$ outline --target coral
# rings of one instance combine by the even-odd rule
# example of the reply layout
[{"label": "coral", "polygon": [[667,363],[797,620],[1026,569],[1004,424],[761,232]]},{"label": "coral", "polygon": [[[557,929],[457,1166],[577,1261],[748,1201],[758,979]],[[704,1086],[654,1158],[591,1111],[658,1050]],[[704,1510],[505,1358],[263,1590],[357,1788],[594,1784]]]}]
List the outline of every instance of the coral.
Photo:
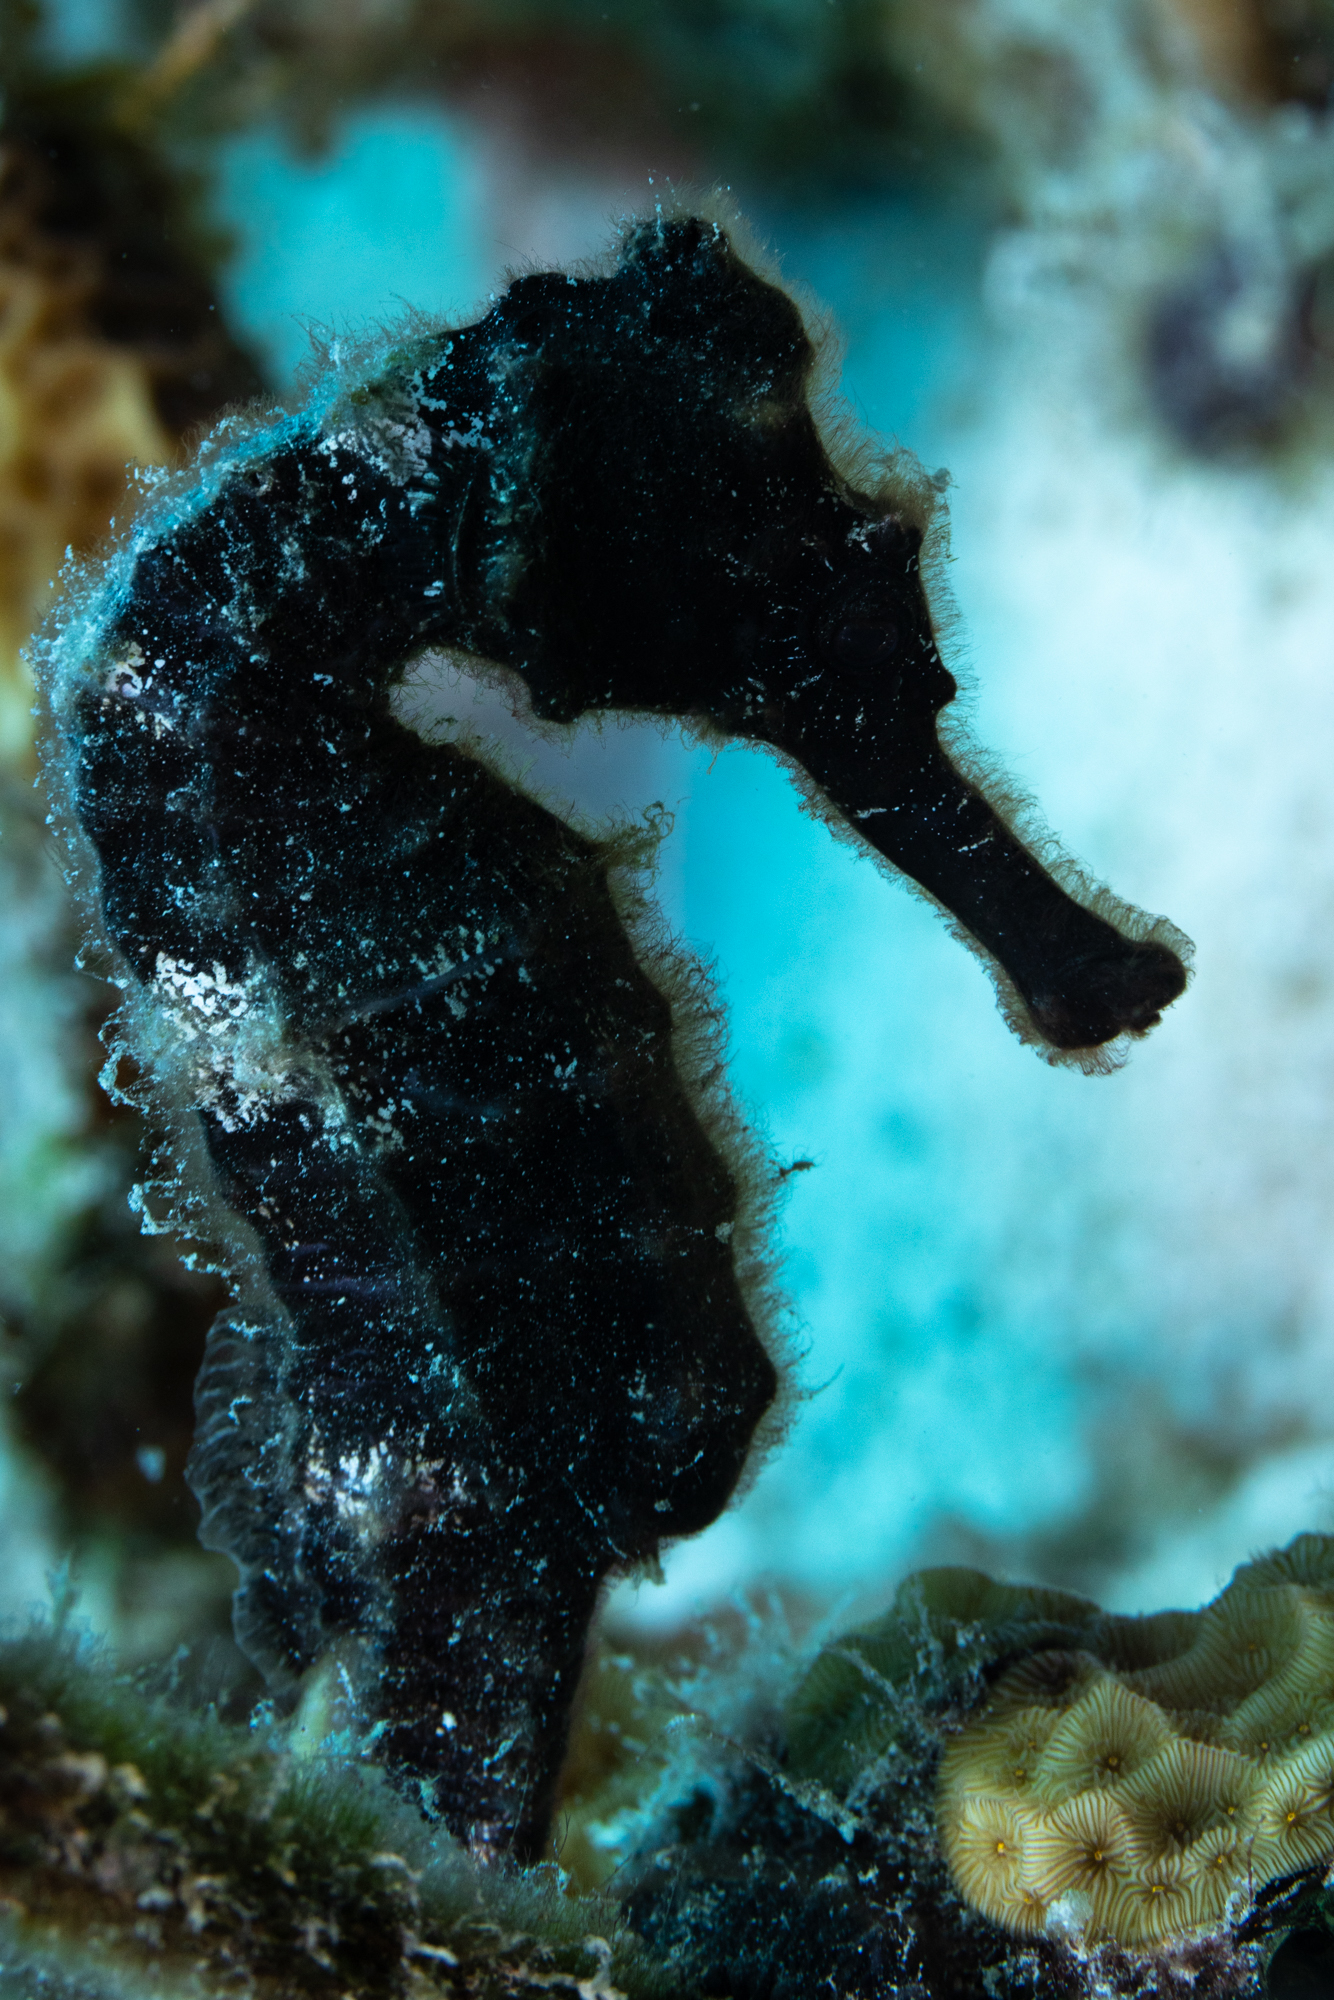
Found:
[{"label": "coral", "polygon": [[183,95],[180,113],[209,122],[250,122],[277,109],[305,139],[324,137],[341,106],[372,93],[433,89],[448,101],[486,112],[488,99],[521,96],[525,142],[584,156],[652,141],[658,163],[696,161],[704,150],[715,164],[758,167],[769,185],[800,187],[816,180],[918,172],[925,147],[938,163],[946,150],[917,109],[912,80],[893,61],[881,4],[829,7],[814,0],[793,0],[781,10],[749,0],[720,0],[706,11],[672,0],[618,0],[594,7],[581,0],[507,0],[488,6],[462,0],[427,6],[416,0],[358,0],[333,12],[312,9],[300,0],[261,0],[244,10],[211,9],[228,30]]},{"label": "coral", "polygon": [[[1154,7],[1013,4],[1015,0],[955,0],[931,9],[896,0],[889,10],[894,60],[950,120],[980,136],[1020,227],[994,244],[990,291],[1016,319],[1090,285],[1102,295],[1088,328],[1098,346],[1081,391],[1094,397],[1105,391],[1110,363],[1168,437],[1191,452],[1217,456],[1309,447],[1313,416],[1325,434],[1332,382],[1328,298],[1334,261],[1334,213],[1328,200],[1333,134],[1328,120],[1272,100],[1317,93],[1331,56],[1330,15],[1321,4],[1236,5],[1190,0]],[[1200,87],[1210,70],[1226,78],[1220,95]]]},{"label": "coral", "polygon": [[941,1841],[957,1884],[968,1902],[1013,1930],[1036,1932],[1057,1924],[1140,1947],[1216,1930],[1234,1905],[1276,1881],[1334,1859],[1334,1539],[1304,1534],[1287,1550],[1239,1569],[1229,1587],[1204,1612],[1135,1619],[1089,1615],[1075,1650],[1034,1650],[1002,1676],[942,1759],[939,1796]]},{"label": "coral", "polygon": [[1082,1057],[1151,1025],[1186,977],[1167,935],[1105,898],[1101,915],[1063,890],[941,747],[935,714],[951,697],[919,571],[928,500],[902,471],[864,494],[828,458],[807,399],[817,353],[792,302],[743,263],[718,224],[684,217],[634,228],[608,276],[522,278],[478,326],[418,334],[351,374],[331,374],[299,414],[223,429],[190,481],[165,487],[103,579],[72,599],[42,645],[61,758],[53,769],[96,856],[100,921],[128,992],[123,1025],[151,1107],[174,1110],[174,1143],[147,1194],[179,1229],[219,1245],[238,1298],[208,1340],[191,1474],[209,1542],[238,1560],[237,1636],[280,1686],[334,1661],[375,1718],[380,1751],[478,1849],[541,1846],[588,1624],[603,1580],[712,1520],[733,1490],[777,1383],[752,1266],[761,1182],[733,1142],[698,983],[660,952],[650,977],[627,932],[626,852],[582,838],[455,745],[426,745],[395,719],[390,700],[410,658],[429,645],[468,648],[514,675],[543,719],[637,707],[768,743],[800,766],[827,814],[913,874],[998,961],[1021,1033]]},{"label": "coral", "polygon": [[1328,111],[1334,86],[1334,11],[1327,0],[1253,0],[1253,11],[1257,21],[1261,54],[1256,81],[1268,95],[1304,104],[1317,112]]},{"label": "coral", "polygon": [[930,1660],[930,1683],[938,1697],[965,1704],[976,1691],[982,1666],[997,1656],[1026,1654],[1072,1641],[1098,1613],[1088,1601],[1067,1592],[999,1583],[973,1569],[943,1568],[915,1573],[900,1586],[890,1612],[875,1626],[846,1633],[818,1656],[785,1708],[785,1734],[788,1762],[794,1772],[844,1796],[897,1735],[896,1706],[891,1690],[921,1674],[924,1643]]},{"label": "coral", "polygon": [[[1078,1934],[1066,1925],[1019,1930],[999,1924],[960,1896],[938,1835],[936,1801],[942,1755],[1006,1670],[1038,1669],[1057,1647],[1062,1657],[1116,1626],[1136,1627],[1140,1645],[1189,1644],[1191,1617],[1112,1621],[1086,1600],[1055,1591],[1000,1584],[973,1570],[925,1570],[904,1582],[883,1619],[835,1639],[820,1652],[784,1705],[728,1714],[724,1689],[695,1691],[694,1706],[710,1726],[695,1732],[643,1813],[622,1880],[632,1923],[669,1968],[693,1990],[748,2000],[795,2000],[824,1983],[850,2000],[985,1993],[1076,2000],[1124,1996],[1257,2000],[1274,1942],[1322,1907],[1308,1877],[1297,1892],[1245,1897],[1212,1932],[1148,1949]],[[770,1691],[776,1696],[786,1668],[780,1651],[769,1664]],[[671,1759],[662,1742],[648,1741],[650,1757]],[[608,1804],[620,1809],[614,1780]]]},{"label": "coral", "polygon": [[30,690],[19,664],[19,648],[49,609],[49,587],[71,545],[80,554],[98,548],[127,496],[127,460],[149,466],[176,462],[182,443],[225,405],[260,388],[253,366],[228,335],[215,308],[202,253],[190,248],[180,193],[144,144],[117,130],[96,87],[8,88],[0,134],[0,655],[0,751],[12,756],[30,743]]},{"label": "coral", "polygon": [[549,1849],[550,1856],[579,1889],[614,1889],[656,1815],[680,1796],[682,1765],[712,1766],[721,1744],[750,1739],[767,1731],[799,1645],[794,1632],[806,1623],[808,1607],[766,1592],[722,1607],[706,1618],[657,1633],[598,1625],[572,1719],[569,1748],[560,1776]]},{"label": "coral", "polygon": [[[345,1741],[314,1754],[306,1723],[235,1730],[173,1696],[149,1695],[66,1637],[38,1634],[0,1646],[0,1966],[56,1992],[63,1978],[96,1995],[185,1980],[205,1998],[245,1982],[272,1994],[580,1994],[587,2000],[792,1999],[825,1987],[852,2000],[936,2000],[977,1991],[1042,2000],[1260,2000],[1308,2000],[1301,1979],[1328,1958],[1321,1866],[1285,1894],[1245,1896],[1211,1936],[1151,1950],[1073,1936],[1068,1928],[1016,1937],[958,1900],[933,1833],[933,1793],[940,1746],[1006,1673],[1097,1634],[1140,1656],[1201,1644],[1202,1618],[1116,1620],[1065,1594],[996,1584],[974,1572],[934,1571],[907,1580],[887,1617],[826,1647],[779,1715],[784,1639],[769,1626],[769,1652],[747,1664],[737,1632],[692,1667],[666,1666],[636,1702],[610,1695],[654,1764],[675,1782],[658,1808],[642,1797],[634,1856],[602,1896],[559,1894],[554,1871],[482,1868],[395,1798]],[[1257,1567],[1252,1591],[1328,1589],[1327,1547],[1311,1537]],[[736,1686],[754,1676],[749,1705]]]},{"label": "coral", "polygon": [[1237,7],[1224,0],[1175,0],[1171,10],[1187,25],[1198,44],[1200,57],[1211,83],[1254,100],[1296,102],[1320,113],[1328,107],[1334,75],[1334,11],[1326,0],[1247,0]]},{"label": "coral", "polygon": [[[947,725],[938,735],[940,513],[910,468],[868,468],[810,400],[815,371],[794,338],[790,381],[746,415],[751,430],[794,434],[813,408],[822,493],[805,518],[870,522],[871,587],[811,613],[813,579],[775,537],[801,478],[763,506],[714,506],[706,537],[761,580],[742,613],[705,564],[675,598],[654,595],[650,521],[671,551],[683,534],[668,447],[720,500],[728,462],[695,442],[708,432],[698,407],[666,443],[647,426],[628,477],[606,380],[630,377],[616,346],[635,255],[562,288],[516,286],[489,330],[454,329],[482,357],[482,422],[420,366],[429,329],[327,376],[299,417],[240,420],[186,479],[164,487],[75,635],[98,669],[106,634],[181,634],[179,653],[147,648],[104,699],[87,686],[60,716],[84,760],[72,785],[93,920],[124,986],[121,1086],[172,1130],[139,1202],[145,1215],[213,1245],[237,1292],[201,1379],[196,1475],[212,1534],[242,1560],[243,1630],[298,1703],[290,1748],[146,1711],[126,1730],[40,1652],[12,1653],[1,1670],[0,1786],[13,1843],[1,1887],[18,1927],[0,1942],[0,1990],[641,1991],[656,1975],[617,1939],[617,1957],[576,1932],[612,1932],[611,1907],[513,1906],[502,1870],[474,1874],[373,1785],[299,1766],[336,1707],[481,1850],[538,1851],[587,1613],[599,1585],[690,1526],[689,1506],[663,1510],[637,1482],[635,1425],[692,1395],[698,1424],[671,1439],[674,1471],[702,1437],[716,1476],[695,1520],[726,1496],[771,1381],[756,1341],[768,1304],[749,1254],[765,1190],[714,1080],[709,1002],[662,951],[622,844],[582,840],[518,797],[483,761],[447,744],[426,751],[389,725],[402,659],[420,641],[475,648],[548,720],[638,703],[647,626],[705,662],[693,684],[677,657],[647,706],[778,750],[837,832],[868,846],[888,768],[908,821],[882,850],[917,871],[994,959],[1021,1030],[1083,1056],[1144,1028],[1174,987],[1173,941],[1071,880],[1045,878]],[[629,1908],[691,1994],[1254,1992],[1266,1948],[1222,1923],[1164,1953],[1130,1939],[1006,1929],[960,1903],[934,1836],[935,1761],[963,1712],[1017,1661],[1092,1645],[1108,1621],[1077,1600],[957,1577],[917,1579],[882,1626],[826,1651],[782,1717],[697,1748],[692,1778],[629,1871]],[[167,1491],[133,1468],[135,1423],[151,1420],[171,1477],[183,1459],[182,1392],[212,1286],[164,1276],[146,1298],[126,1245],[85,1231],[68,1311],[20,1404],[36,1435],[59,1436],[63,1485],[85,1519],[140,1517],[166,1539]],[[1285,267],[1258,370],[1228,374],[1232,307],[1245,319],[1265,276],[1206,249],[1147,321],[1149,380],[1174,429],[1196,450],[1278,425],[1304,362],[1303,274]],[[353,659],[375,616],[412,609],[378,573],[355,486],[391,508],[404,489],[450,564],[412,572],[402,597],[447,582],[441,624]],[[582,1829],[612,1802],[625,1821],[644,1815],[674,1701],[608,1694],[601,1767],[585,1764]],[[698,257],[698,301],[664,328],[674,276],[654,278],[652,360],[669,400],[693,363],[731,391],[715,326],[745,307],[753,270],[715,284]],[[1108,1839],[1087,1817],[1089,1722],[1126,1720],[1117,1690],[1129,1668],[1102,1662],[1067,1717],[1073,1831]],[[753,647],[755,688],[711,647],[710,620],[797,634],[787,661]],[[910,698],[863,728],[851,696],[906,664]],[[440,497],[410,453],[488,465],[464,492]],[[472,1922],[393,1868],[445,1858]],[[132,1362],[106,1399],[83,1375],[93,1336]],[[946,797],[978,813],[980,848],[937,840]],[[831,9],[829,44],[879,32],[879,9]],[[807,642],[827,713],[783,675]],[[386,471],[360,445],[403,421],[403,457]],[[783,134],[781,90],[745,100],[757,128]],[[1178,1779],[1216,1779],[1227,1746],[1206,1743]],[[1319,1942],[1284,1945],[1269,1972],[1322,1963]],[[960,789],[931,800],[920,774],[964,765]],[[471,925],[476,952],[415,950]],[[1067,1841],[1052,1863],[1080,1915]],[[1053,912],[1076,929],[1047,962]],[[1151,1769],[1175,1744],[1145,1725]]]},{"label": "coral", "polygon": [[598,1888],[611,1881],[622,1864],[648,1798],[670,1764],[666,1731],[690,1712],[680,1686],[690,1665],[675,1634],[676,1644],[648,1648],[641,1640],[631,1648],[610,1648],[604,1637],[592,1646],[572,1718],[569,1744],[558,1783],[549,1848],[550,1856],[579,1887]]}]

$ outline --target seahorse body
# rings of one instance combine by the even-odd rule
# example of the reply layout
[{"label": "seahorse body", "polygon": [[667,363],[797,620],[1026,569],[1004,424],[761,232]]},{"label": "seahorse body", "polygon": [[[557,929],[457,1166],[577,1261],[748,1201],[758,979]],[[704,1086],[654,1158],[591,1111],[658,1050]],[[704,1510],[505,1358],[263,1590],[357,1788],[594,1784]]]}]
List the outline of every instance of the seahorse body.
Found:
[{"label": "seahorse body", "polygon": [[453,746],[429,746],[394,720],[390,697],[409,659],[429,646],[469,649],[523,676],[539,716],[625,706],[690,717],[782,748],[878,848],[917,875],[1006,966],[1042,1034],[1077,1048],[1147,1025],[1184,977],[1169,949],[1124,938],[1054,884],[939,749],[934,719],[955,688],[936,651],[910,510],[854,493],[829,462],[807,403],[814,351],[792,302],[750,270],[716,226],[686,217],[632,230],[607,276],[522,278],[476,326],[413,336],[359,380],[325,383],[302,410],[215,439],[191,483],[165,489],[93,593],[73,598],[41,646],[66,788],[96,860],[100,924],[125,969],[130,1043],[153,1088],[205,1142],[185,1192],[230,1246],[239,1304],[215,1329],[200,1382],[193,1476],[208,1539],[241,1565],[236,1625],[243,1644],[276,1678],[297,1676],[339,1642],[356,1641],[384,1755],[476,1847],[534,1850],[544,1831],[587,1626],[603,1579],[713,1519],[732,1491],[778,1380],[737,1269],[738,1170],[706,1130],[673,1048],[673,1008],[638,961],[612,895],[609,856]]}]

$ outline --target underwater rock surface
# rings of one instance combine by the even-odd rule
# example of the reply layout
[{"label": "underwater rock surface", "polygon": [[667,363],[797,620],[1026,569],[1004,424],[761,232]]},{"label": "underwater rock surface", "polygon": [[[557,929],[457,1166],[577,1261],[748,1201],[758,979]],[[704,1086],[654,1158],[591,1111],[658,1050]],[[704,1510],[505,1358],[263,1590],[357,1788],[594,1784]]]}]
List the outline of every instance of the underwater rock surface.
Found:
[{"label": "underwater rock surface", "polygon": [[[934,1834],[933,1793],[940,1753],[1014,1671],[1113,1626],[1200,1631],[1205,1613],[1118,1621],[1061,1592],[995,1584],[977,1572],[936,1570],[907,1580],[887,1617],[826,1647],[784,1709],[759,1727],[698,1735],[673,1805],[648,1823],[632,1864],[600,1895],[574,1895],[552,1869],[478,1868],[458,1846],[339,1752],[321,1756],[301,1729],[237,1728],[138,1686],[59,1631],[0,1644],[0,1992],[110,1996],[140,1991],[339,1995],[579,1995],[581,2000],[793,2000],[819,1990],[857,2000],[961,2000],[979,1993],[1043,2000],[1140,1999],[1311,2000],[1329,1958],[1331,1904],[1321,1863],[1236,1904],[1210,1934],[1137,1950],[1058,1929],[1018,1937],[959,1901]],[[1290,1578],[1319,1539],[1307,1537],[1268,1563]]]},{"label": "underwater rock surface", "polygon": [[935,716],[951,696],[919,570],[930,491],[901,467],[863,492],[831,461],[808,401],[817,352],[791,300],[748,268],[718,224],[686,216],[635,227],[607,276],[522,278],[476,327],[423,332],[322,383],[299,413],[222,427],[191,478],[165,487],[103,579],[71,597],[40,649],[58,734],[53,769],[96,860],[97,919],[128,991],[121,1029],[146,1102],[174,1113],[176,1155],[159,1163],[172,1226],[222,1248],[238,1297],[208,1341],[191,1473],[209,1541],[241,1565],[237,1636],[281,1687],[322,1662],[374,1719],[379,1754],[480,1851],[540,1847],[588,1625],[602,1581],[717,1516],[778,1387],[754,1250],[765,1180],[736,1145],[705,999],[690,971],[635,938],[627,851],[579,836],[454,744],[426,745],[393,718],[391,696],[412,656],[431,646],[464,649],[514,674],[542,719],[635,707],[771,745],[802,771],[822,809],[922,883],[991,958],[1021,1034],[1097,1067],[1105,1044],[1148,1029],[1185,982],[1175,934],[1106,899],[1089,909],[1058,884],[941,746]]}]

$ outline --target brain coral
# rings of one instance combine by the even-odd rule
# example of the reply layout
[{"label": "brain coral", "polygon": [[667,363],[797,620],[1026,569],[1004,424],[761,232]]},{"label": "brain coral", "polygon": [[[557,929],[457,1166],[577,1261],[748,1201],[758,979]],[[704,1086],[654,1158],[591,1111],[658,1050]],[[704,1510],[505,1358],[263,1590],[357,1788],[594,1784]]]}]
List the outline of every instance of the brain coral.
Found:
[{"label": "brain coral", "polygon": [[1010,1930],[1033,1933],[1058,1924],[1134,1947],[1154,1946],[1216,1927],[1234,1898],[1334,1857],[1334,1538],[1307,1534],[1282,1551],[1242,1567],[1218,1599],[1199,1613],[1126,1618],[1092,1612],[1075,1648],[1031,1652],[1007,1670],[943,1755],[938,1792],[939,1830],[954,1883],[968,1902]]}]

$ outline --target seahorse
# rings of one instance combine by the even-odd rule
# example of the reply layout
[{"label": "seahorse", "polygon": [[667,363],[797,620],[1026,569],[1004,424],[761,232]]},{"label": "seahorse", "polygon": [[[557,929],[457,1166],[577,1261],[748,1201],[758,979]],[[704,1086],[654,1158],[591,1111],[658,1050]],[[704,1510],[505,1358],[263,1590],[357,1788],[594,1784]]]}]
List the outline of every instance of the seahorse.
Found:
[{"label": "seahorse", "polygon": [[474,325],[416,328],[356,367],[326,369],[300,409],[224,424],[190,475],[162,487],[101,574],[71,592],[36,649],[52,715],[50,767],[125,996],[121,1032],[158,1114],[174,1117],[175,1225],[220,1246],[237,1301],[213,1330],[200,1382],[192,1474],[205,1540],[237,1560],[239,1641],[281,1686],[333,1657],[357,1684],[383,1761],[478,1852],[535,1853],[543,1839],[589,1624],[605,1581],[715,1518],[734,1490],[781,1378],[754,1246],[764,1179],[731,1127],[700,1039],[709,1012],[682,961],[646,952],[628,912],[619,851],[579,834],[456,744],[429,745],[395,719],[392,701],[410,661],[431,647],[475,655],[522,687],[540,719],[632,708],[773,746],[832,818],[918,880],[1001,967],[1023,1033],[1085,1054],[1153,1023],[1186,976],[1173,944],[1122,908],[1120,927],[1066,893],[941,745],[936,719],[956,689],[940,657],[921,568],[929,489],[893,466],[856,486],[812,413],[818,348],[791,298],[747,261],[720,222],[681,213],[630,226],[602,272],[521,276]]}]

